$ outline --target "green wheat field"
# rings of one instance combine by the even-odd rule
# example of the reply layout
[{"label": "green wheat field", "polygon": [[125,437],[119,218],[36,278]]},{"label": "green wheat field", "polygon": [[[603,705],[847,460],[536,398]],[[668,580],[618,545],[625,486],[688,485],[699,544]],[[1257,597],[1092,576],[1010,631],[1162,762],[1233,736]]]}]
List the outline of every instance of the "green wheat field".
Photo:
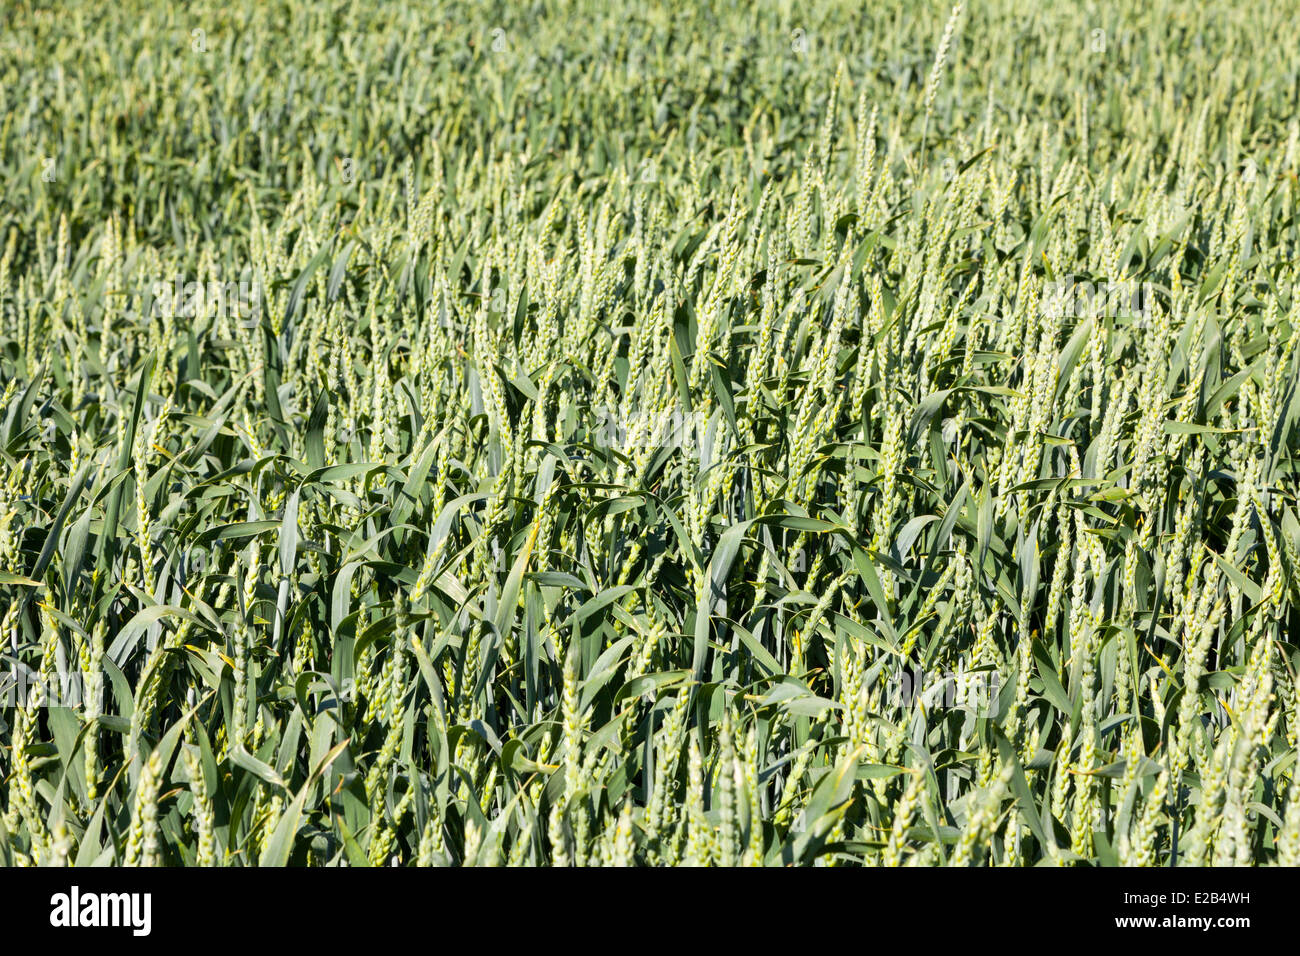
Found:
[{"label": "green wheat field", "polygon": [[1300,864],[1300,505],[1300,301],[1297,297],[1300,20],[1273,5],[1087,2],[788,2],[667,7],[603,0],[430,4],[229,0],[184,4],[5,4],[0,31],[0,865],[156,866],[1084,866]]}]

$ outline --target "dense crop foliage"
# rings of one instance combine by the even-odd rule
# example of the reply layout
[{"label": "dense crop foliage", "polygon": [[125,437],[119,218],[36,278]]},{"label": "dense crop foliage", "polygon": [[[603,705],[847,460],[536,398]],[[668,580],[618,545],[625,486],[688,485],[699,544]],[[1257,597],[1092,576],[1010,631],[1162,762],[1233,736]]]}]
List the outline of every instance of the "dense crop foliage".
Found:
[{"label": "dense crop foliage", "polygon": [[158,3],[7,5],[0,35],[0,695],[0,864],[1246,864],[1300,861],[1297,436],[1298,26],[1285,12],[1210,4],[818,3],[659,11],[646,4],[303,4],[230,1],[185,10]]}]

